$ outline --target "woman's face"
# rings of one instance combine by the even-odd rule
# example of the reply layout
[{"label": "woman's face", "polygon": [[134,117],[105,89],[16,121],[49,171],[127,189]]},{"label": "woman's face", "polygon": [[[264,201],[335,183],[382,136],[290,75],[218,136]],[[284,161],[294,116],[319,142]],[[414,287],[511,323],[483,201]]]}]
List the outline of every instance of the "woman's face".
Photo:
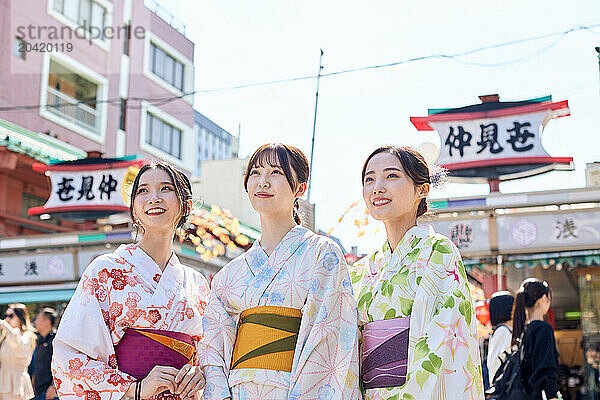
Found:
[{"label": "woman's face", "polygon": [[291,215],[295,198],[302,196],[306,189],[306,183],[302,183],[298,184],[296,190],[292,190],[282,168],[278,166],[273,166],[264,161],[264,166],[256,165],[250,170],[249,177],[247,183],[247,192],[252,206],[260,215]]},{"label": "woman's face", "polygon": [[369,212],[374,219],[383,221],[409,217],[415,217],[418,205],[423,196],[422,190],[417,190],[413,182],[406,174],[399,159],[393,154],[386,152],[375,154],[368,162],[363,182],[363,197]]},{"label": "woman's face", "polygon": [[181,206],[180,201],[175,191],[175,187],[167,173],[162,168],[153,168],[145,171],[140,178],[133,204],[133,216],[143,228],[145,233],[156,231],[166,231],[171,230],[174,232],[178,221],[181,215]]},{"label": "woman's face", "polygon": [[11,307],[12,308],[8,308],[5,314],[5,319],[9,324],[11,327],[15,328],[19,328],[20,326],[20,321],[16,314],[15,313],[13,308]]}]

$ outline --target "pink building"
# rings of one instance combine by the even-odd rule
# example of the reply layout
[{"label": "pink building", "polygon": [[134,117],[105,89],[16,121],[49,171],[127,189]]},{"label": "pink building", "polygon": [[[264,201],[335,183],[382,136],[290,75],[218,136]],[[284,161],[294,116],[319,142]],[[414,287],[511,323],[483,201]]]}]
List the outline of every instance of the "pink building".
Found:
[{"label": "pink building", "polygon": [[156,6],[140,0],[32,0],[30,1],[0,1],[0,43],[2,50],[0,63],[0,118],[32,131],[46,133],[85,151],[100,150],[107,158],[136,153],[148,158],[159,158],[170,162],[191,173],[195,170],[197,154],[194,130],[193,96],[184,94],[194,91],[193,43],[184,36],[185,27],[174,24],[174,17],[165,17]]}]

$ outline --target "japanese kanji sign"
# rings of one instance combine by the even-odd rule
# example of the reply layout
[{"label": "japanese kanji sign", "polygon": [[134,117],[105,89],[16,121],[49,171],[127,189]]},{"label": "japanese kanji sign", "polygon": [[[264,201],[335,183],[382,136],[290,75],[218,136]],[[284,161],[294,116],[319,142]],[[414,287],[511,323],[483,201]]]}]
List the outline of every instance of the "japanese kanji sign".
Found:
[{"label": "japanese kanji sign", "polygon": [[498,237],[498,246],[501,251],[513,251],[531,248],[540,249],[555,249],[559,250],[576,246],[586,246],[600,244],[600,211],[584,211],[578,212],[566,211],[549,214],[527,215],[503,215],[497,217]]},{"label": "japanese kanji sign", "polygon": [[22,254],[0,255],[0,284],[6,284],[44,282],[71,281],[75,279],[74,264],[74,254],[71,252],[47,253],[36,253],[32,251],[30,254]]},{"label": "japanese kanji sign", "polygon": [[440,151],[437,163],[451,171],[453,176],[465,179],[489,178],[508,179],[529,176],[556,169],[572,169],[572,157],[553,157],[542,147],[542,132],[547,122],[553,118],[569,115],[568,101],[554,103],[550,101],[531,101],[520,102],[517,107],[512,103],[503,103],[499,102],[464,107],[469,111],[461,109],[453,109],[431,114],[427,117],[411,117],[411,121],[419,131],[437,131],[440,137]]},{"label": "japanese kanji sign", "polygon": [[[111,162],[61,165],[61,164],[48,166],[40,164],[34,165],[34,169],[44,171],[51,181],[51,191],[49,199],[44,206],[29,209],[29,215],[36,215],[46,213],[76,211],[80,212],[91,211],[105,211],[110,212],[127,211],[129,206],[127,201],[126,190],[127,185],[131,183],[132,173],[130,168],[136,168],[144,162],[141,160]],[[107,161],[114,161],[114,159],[107,159]]]},{"label": "japanese kanji sign", "polygon": [[542,124],[547,113],[543,111],[535,113],[489,119],[481,119],[461,121],[441,122],[431,122],[430,124],[440,135],[442,146],[438,160],[440,164],[446,165],[458,162],[467,162],[482,159],[498,159],[520,157],[550,157],[543,147],[541,140],[541,132]]},{"label": "japanese kanji sign", "polygon": [[430,223],[433,227],[435,231],[440,233],[450,238],[463,255],[471,255],[478,252],[490,252],[489,231],[489,222],[487,218],[469,219],[442,221],[438,220]]}]

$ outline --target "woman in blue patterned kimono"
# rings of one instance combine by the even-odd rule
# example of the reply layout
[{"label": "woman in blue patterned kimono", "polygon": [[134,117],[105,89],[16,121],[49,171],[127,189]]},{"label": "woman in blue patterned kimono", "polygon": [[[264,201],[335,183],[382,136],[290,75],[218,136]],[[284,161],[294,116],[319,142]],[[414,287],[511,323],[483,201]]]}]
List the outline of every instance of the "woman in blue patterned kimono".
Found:
[{"label": "woman in blue patterned kimono", "polygon": [[203,398],[212,400],[233,399],[283,400],[334,399],[359,400],[356,307],[347,267],[339,247],[329,238],[316,234],[301,226],[297,211],[299,198],[306,190],[309,168],[306,158],[298,148],[281,144],[268,144],[259,148],[249,161],[243,182],[253,208],[260,214],[261,236],[246,253],[233,260],[218,272],[213,279],[211,294],[204,321],[205,339],[208,348],[201,363],[205,366],[206,382]]},{"label": "woman in blue patterned kimono", "polygon": [[385,146],[377,149],[367,158],[362,171],[364,201],[371,216],[384,224],[388,236],[381,249],[355,263],[350,272],[358,305],[359,323],[362,328],[362,342],[361,377],[365,399],[390,400],[484,400],[481,367],[474,312],[465,270],[458,250],[448,238],[436,233],[429,227],[417,225],[417,218],[427,212],[427,197],[431,183],[429,168],[421,154],[408,147]]}]

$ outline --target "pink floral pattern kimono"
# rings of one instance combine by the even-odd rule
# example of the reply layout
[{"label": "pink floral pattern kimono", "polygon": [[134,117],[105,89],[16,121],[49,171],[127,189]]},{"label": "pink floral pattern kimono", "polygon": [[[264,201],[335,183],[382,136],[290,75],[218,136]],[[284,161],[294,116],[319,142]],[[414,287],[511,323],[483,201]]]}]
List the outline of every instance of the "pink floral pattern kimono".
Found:
[{"label": "pink floral pattern kimono", "polygon": [[[209,290],[205,278],[198,272],[181,264],[176,256],[172,255],[164,271],[136,244],[120,246],[115,252],[101,256],[92,261],[85,271],[73,296],[62,318],[54,342],[52,369],[56,388],[61,399],[119,400],[135,378],[118,370],[114,347],[118,344],[128,327],[144,329],[159,329],[187,333],[193,337],[199,354],[203,352],[202,345],[203,334],[202,320],[208,301]],[[155,397],[179,399],[174,395],[161,395]]]}]

